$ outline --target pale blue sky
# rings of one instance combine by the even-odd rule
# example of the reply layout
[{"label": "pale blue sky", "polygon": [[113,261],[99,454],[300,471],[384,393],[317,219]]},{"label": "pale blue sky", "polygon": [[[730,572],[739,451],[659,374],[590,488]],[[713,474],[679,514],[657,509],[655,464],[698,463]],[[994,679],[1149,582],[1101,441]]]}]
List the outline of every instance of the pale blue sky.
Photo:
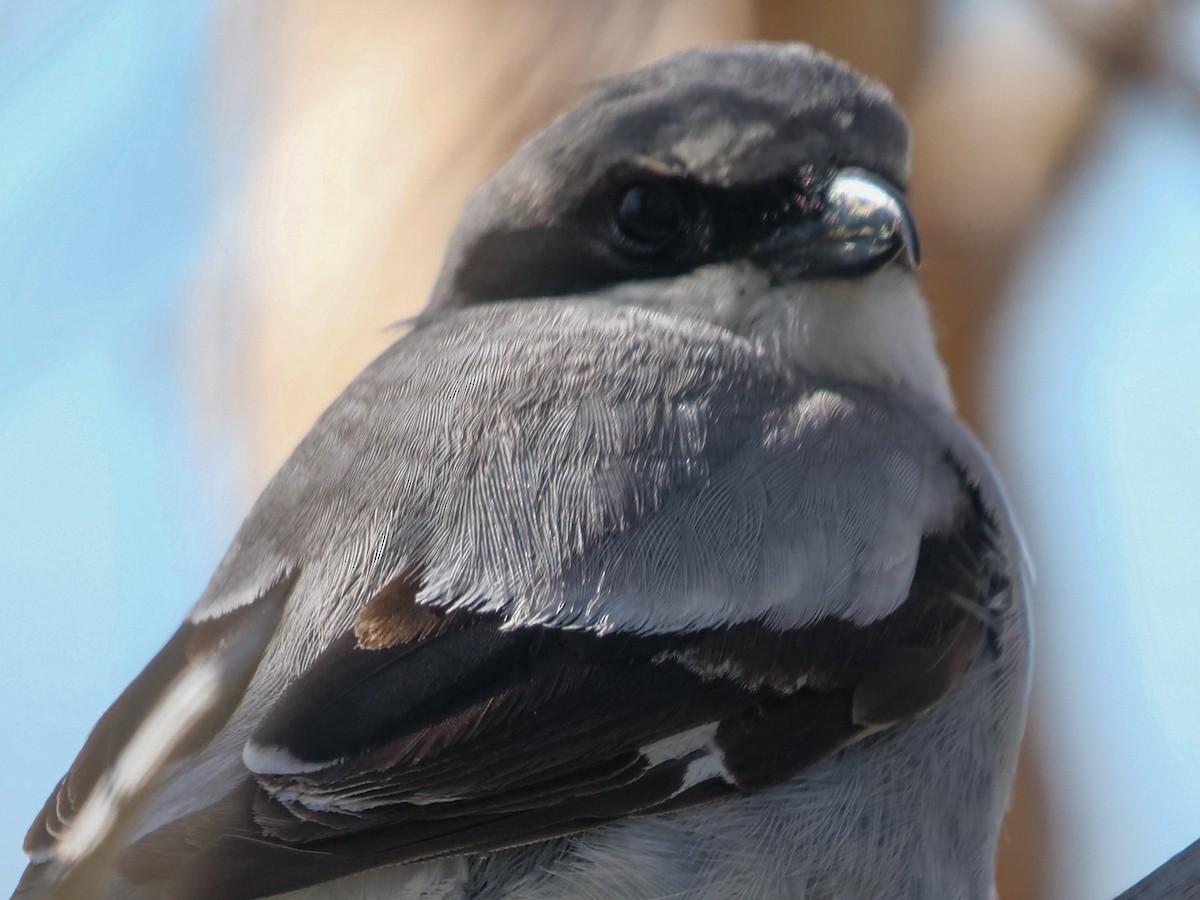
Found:
[{"label": "pale blue sky", "polygon": [[[166,638],[201,587],[244,507],[216,453],[198,450],[191,429],[195,400],[183,368],[188,293],[212,213],[214,148],[204,122],[214,22],[204,0],[65,0],[0,2],[0,576],[0,773],[0,895],[19,876],[21,835],[99,714]],[[996,413],[992,436],[1027,523],[1039,570],[1037,713],[1043,730],[1049,788],[1070,819],[1057,896],[1069,900],[1108,896],[1200,833],[1200,653],[1200,555],[1192,547],[1200,494],[1200,137],[1182,110],[1141,94],[1128,95],[1060,207],[1036,236],[1000,327],[991,385]]]},{"label": "pale blue sky", "polygon": [[181,366],[183,313],[212,194],[207,161],[211,150],[196,111],[203,107],[210,32],[207,4],[193,0],[165,4],[152,0],[65,2],[0,4],[0,511],[0,598],[6,618],[0,641],[0,895],[12,887],[23,864],[18,845],[25,829],[100,713],[168,636],[215,561],[236,515],[230,496],[218,496],[230,479],[202,470],[187,429],[191,401]]}]

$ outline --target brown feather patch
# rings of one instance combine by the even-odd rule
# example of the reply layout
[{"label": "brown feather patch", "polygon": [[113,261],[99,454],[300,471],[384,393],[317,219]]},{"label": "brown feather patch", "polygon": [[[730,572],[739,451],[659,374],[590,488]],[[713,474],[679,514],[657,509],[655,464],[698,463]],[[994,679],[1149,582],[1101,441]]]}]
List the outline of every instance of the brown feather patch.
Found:
[{"label": "brown feather patch", "polygon": [[982,635],[982,623],[977,619],[967,618],[962,621],[950,641],[935,645],[899,647],[892,649],[878,667],[859,682],[853,694],[852,718],[856,724],[867,726],[886,726],[920,714],[935,704],[958,681],[973,657]]},{"label": "brown feather patch", "polygon": [[456,616],[419,604],[416,599],[421,586],[422,571],[410,567],[378,591],[357,614],[354,625],[354,632],[357,648],[369,650],[380,650],[426,640],[436,635],[459,629],[463,624]]}]

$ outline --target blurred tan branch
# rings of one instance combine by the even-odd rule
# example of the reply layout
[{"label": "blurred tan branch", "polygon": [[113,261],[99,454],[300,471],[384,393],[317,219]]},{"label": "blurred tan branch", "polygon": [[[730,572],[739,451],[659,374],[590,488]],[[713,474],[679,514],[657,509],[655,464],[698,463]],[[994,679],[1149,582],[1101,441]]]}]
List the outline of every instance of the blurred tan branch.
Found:
[{"label": "blurred tan branch", "polygon": [[1084,7],[1076,0],[1039,0],[1039,5],[1051,23],[1109,79],[1135,80],[1164,87],[1180,94],[1187,101],[1194,115],[1200,116],[1200,78],[1169,52],[1166,42],[1184,0],[1111,0],[1100,7]]}]

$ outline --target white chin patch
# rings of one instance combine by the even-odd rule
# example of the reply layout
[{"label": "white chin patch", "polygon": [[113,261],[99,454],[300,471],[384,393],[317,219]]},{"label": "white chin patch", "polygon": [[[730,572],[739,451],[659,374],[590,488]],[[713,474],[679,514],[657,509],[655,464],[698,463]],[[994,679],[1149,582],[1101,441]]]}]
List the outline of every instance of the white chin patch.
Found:
[{"label": "white chin patch", "polygon": [[905,390],[926,398],[949,410],[954,406],[946,373],[939,357],[927,307],[911,272],[897,265],[890,265],[862,278],[817,280],[778,287],[763,293],[748,314],[741,330],[758,344],[807,371],[888,388]]}]

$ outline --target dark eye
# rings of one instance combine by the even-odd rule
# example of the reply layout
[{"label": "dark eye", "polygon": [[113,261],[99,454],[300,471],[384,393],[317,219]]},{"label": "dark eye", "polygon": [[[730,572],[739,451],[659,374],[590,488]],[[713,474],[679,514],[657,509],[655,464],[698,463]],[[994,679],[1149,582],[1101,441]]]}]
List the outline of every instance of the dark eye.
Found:
[{"label": "dark eye", "polygon": [[643,253],[650,253],[664,249],[677,237],[684,227],[685,211],[681,198],[673,187],[659,183],[645,181],[628,184],[619,193],[614,215],[615,226],[624,248]]}]

